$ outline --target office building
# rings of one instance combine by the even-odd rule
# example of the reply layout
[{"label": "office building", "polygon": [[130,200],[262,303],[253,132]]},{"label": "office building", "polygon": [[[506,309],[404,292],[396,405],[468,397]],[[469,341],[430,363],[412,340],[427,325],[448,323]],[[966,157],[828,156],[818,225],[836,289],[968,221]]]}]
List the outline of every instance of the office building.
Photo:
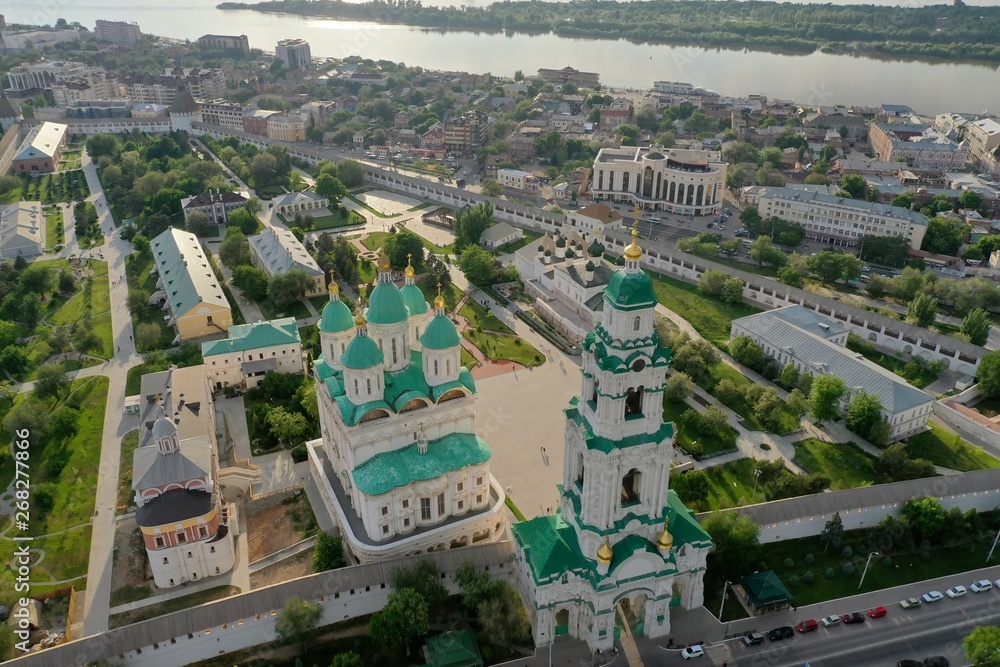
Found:
[{"label": "office building", "polygon": [[276,58],[284,63],[286,68],[290,70],[299,69],[307,69],[311,67],[312,62],[310,45],[305,39],[285,39],[278,42],[275,50]]},{"label": "office building", "polygon": [[208,34],[201,37],[197,40],[198,44],[206,48],[212,49],[233,50],[237,50],[245,55],[249,54],[250,48],[247,35],[220,35]]},{"label": "office building", "polygon": [[134,22],[120,21],[113,21],[98,19],[96,21],[96,33],[99,41],[111,44],[115,46],[126,47],[136,44],[141,38],[141,32],[138,24]]}]

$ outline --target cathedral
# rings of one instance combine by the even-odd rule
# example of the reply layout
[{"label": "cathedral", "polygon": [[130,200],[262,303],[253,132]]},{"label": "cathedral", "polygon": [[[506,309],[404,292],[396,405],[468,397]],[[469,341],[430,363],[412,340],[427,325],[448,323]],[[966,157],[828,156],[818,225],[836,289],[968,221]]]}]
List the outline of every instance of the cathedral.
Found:
[{"label": "cathedral", "polygon": [[497,541],[506,533],[505,494],[490,472],[491,449],[475,432],[476,385],[461,360],[461,337],[447,313],[440,289],[432,310],[414,280],[414,269],[408,265],[402,289],[392,282],[388,257],[381,253],[378,259],[378,282],[369,296],[368,308],[354,316],[339,297],[337,283],[330,279],[330,297],[319,322],[322,354],[314,364],[322,438],[307,444],[311,472],[330,512],[340,527],[353,562],[362,563]]},{"label": "cathedral", "polygon": [[639,268],[642,251],[637,242],[638,233],[633,228],[631,245],[624,250],[625,265],[612,274],[604,291],[600,321],[583,339],[582,388],[566,409],[564,466],[558,513],[513,525],[518,583],[526,600],[536,645],[545,645],[561,634],[584,639],[593,651],[612,648],[618,623],[628,622],[635,633],[658,638],[670,632],[670,608],[696,608],[703,604],[703,577],[712,540],[668,485],[675,433],[673,423],[663,422],[662,403],[670,354],[654,330],[654,310],[657,302],[651,278]]}]

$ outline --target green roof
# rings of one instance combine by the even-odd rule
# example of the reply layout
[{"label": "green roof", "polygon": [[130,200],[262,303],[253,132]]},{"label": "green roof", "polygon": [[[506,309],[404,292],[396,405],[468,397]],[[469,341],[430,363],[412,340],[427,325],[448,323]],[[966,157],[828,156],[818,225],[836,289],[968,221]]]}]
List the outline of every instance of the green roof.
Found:
[{"label": "green roof", "polygon": [[345,368],[356,369],[365,369],[374,367],[383,362],[384,355],[372,338],[366,335],[356,334],[348,344],[344,353],[341,357],[341,361]]},{"label": "green roof", "polygon": [[756,608],[783,604],[791,602],[794,598],[782,582],[779,576],[772,569],[743,577],[740,583],[747,595],[752,606]]},{"label": "green roof", "polygon": [[461,345],[461,339],[453,322],[445,315],[436,315],[428,325],[425,331],[420,337],[420,341],[423,347],[430,349],[445,349]]},{"label": "green roof", "polygon": [[400,291],[404,304],[409,312],[409,316],[419,315],[425,313],[429,310],[429,306],[420,289],[415,284],[408,284],[403,286]]},{"label": "green roof", "polygon": [[450,631],[427,639],[426,644],[430,656],[429,665],[436,667],[482,667],[484,662],[473,634],[468,628],[456,631]]},{"label": "green roof", "polygon": [[620,310],[631,310],[649,306],[654,306],[657,302],[651,277],[643,271],[629,272],[624,269],[618,269],[611,277],[605,290],[605,299]]},{"label": "green roof", "polygon": [[180,318],[204,303],[227,309],[231,308],[197,237],[190,232],[170,227],[151,241],[152,251],[162,288],[171,304],[171,310],[174,317]]},{"label": "green roof", "polygon": [[247,324],[231,326],[228,331],[228,338],[220,340],[202,343],[202,356],[206,357],[234,352],[240,352],[281,345],[293,345],[302,343],[300,337],[295,319],[290,317],[276,320]]},{"label": "green roof", "polygon": [[600,451],[604,453],[610,453],[615,449],[625,449],[636,446],[653,443],[663,447],[672,446],[669,441],[673,439],[674,433],[674,425],[671,421],[663,423],[657,431],[651,434],[640,434],[613,439],[595,435],[590,425],[585,418],[581,415],[577,406],[579,398],[575,396],[570,403],[570,407],[566,409],[566,416],[583,429],[584,435],[588,449]]},{"label": "green roof", "polygon": [[338,298],[330,300],[323,309],[319,327],[320,331],[331,333],[337,333],[350,330],[355,326],[354,318],[351,313],[347,305]]},{"label": "green roof", "polygon": [[380,280],[371,293],[369,300],[369,306],[366,312],[368,322],[378,325],[394,324],[406,321],[408,317],[408,312],[399,289],[393,283]]},{"label": "green roof", "polygon": [[[660,345],[659,336],[654,332],[651,337],[623,340],[615,340],[600,323],[588,333],[581,344],[585,351],[592,352],[599,367],[603,370],[618,373],[628,372],[635,361],[640,358],[647,359],[654,366],[667,366],[672,359],[669,348]],[[651,345],[656,347],[651,352],[644,350]]]},{"label": "green roof", "polygon": [[492,454],[486,442],[474,434],[454,433],[435,440],[428,441],[426,453],[420,454],[416,443],[397,450],[377,455],[354,469],[352,474],[356,487],[369,496],[383,495],[394,489],[414,482],[434,479],[460,469],[487,462]]}]

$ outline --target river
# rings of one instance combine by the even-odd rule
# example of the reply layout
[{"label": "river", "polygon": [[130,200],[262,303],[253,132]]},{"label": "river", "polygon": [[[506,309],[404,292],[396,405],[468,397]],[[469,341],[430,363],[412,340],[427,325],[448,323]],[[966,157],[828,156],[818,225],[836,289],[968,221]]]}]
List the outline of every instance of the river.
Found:
[{"label": "river", "polygon": [[[570,65],[582,70],[600,72],[601,82],[610,87],[650,87],[654,80],[681,80],[729,95],[765,94],[771,97],[790,98],[804,104],[907,104],[925,115],[951,111],[974,113],[1000,110],[1000,68],[976,64],[894,61],[817,53],[804,56],[751,51],[707,50],[693,46],[639,45],[622,40],[601,41],[565,38],[552,35],[507,35],[464,32],[439,32],[403,26],[337,21],[245,11],[222,11],[214,8],[219,0],[180,0],[169,5],[162,0],[35,0],[0,0],[0,11],[9,23],[54,24],[58,17],[93,28],[95,18],[136,20],[143,31],[175,38],[195,39],[205,33],[247,34],[252,47],[272,50],[279,39],[299,37],[309,40],[314,56],[341,57],[351,55],[390,60],[428,68],[511,75],[518,69],[530,74],[540,67],[557,68]],[[938,4],[922,0],[909,0],[899,5]],[[996,0],[976,0],[982,4],[992,4]],[[441,0],[450,4],[462,0]]]}]

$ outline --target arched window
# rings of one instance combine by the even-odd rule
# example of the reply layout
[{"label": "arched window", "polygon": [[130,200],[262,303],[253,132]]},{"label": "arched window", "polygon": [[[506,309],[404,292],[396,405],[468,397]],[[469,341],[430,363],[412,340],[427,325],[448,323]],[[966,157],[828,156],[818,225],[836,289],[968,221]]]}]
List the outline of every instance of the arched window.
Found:
[{"label": "arched window", "polygon": [[652,196],[653,184],[653,172],[651,167],[647,166],[643,171],[642,184],[642,195],[648,198]]},{"label": "arched window", "polygon": [[641,317],[637,315],[634,319],[633,322],[633,331],[637,331],[636,332],[640,330],[641,322]]},{"label": "arched window", "polygon": [[609,172],[609,175],[608,190],[614,190],[614,172]]},{"label": "arched window", "polygon": [[335,360],[336,358],[335,345],[331,343],[330,350],[330,356],[332,360]]},{"label": "arched window", "polygon": [[450,359],[446,359],[446,374],[450,375],[451,371],[450,364]]},{"label": "arched window", "polygon": [[637,469],[633,468],[622,478],[621,489],[621,504],[623,507],[635,504],[640,502],[639,491],[641,479],[641,474]]},{"label": "arched window", "polygon": [[371,380],[370,378],[366,380],[367,387],[367,391],[368,395],[371,395],[372,391],[372,387]]},{"label": "arched window", "polygon": [[583,453],[577,455],[577,476],[576,481],[580,486],[582,492],[584,480],[585,474],[585,467]]},{"label": "arched window", "polygon": [[625,172],[622,177],[622,191],[628,191],[630,178],[630,172]]},{"label": "arched window", "polygon": [[433,362],[433,372],[436,376],[439,372],[439,361],[435,359]]},{"label": "arched window", "polygon": [[630,388],[626,391],[625,408],[625,418],[642,415],[642,406],[644,390],[644,386],[639,386],[638,389]]},{"label": "arched window", "polygon": [[391,343],[392,358],[394,366],[397,362],[397,342],[395,338],[391,338]]},{"label": "arched window", "polygon": [[595,404],[595,408],[596,410],[596,405],[598,398],[598,393],[600,384],[600,380],[596,377],[594,380],[593,390],[591,400],[591,402]]},{"label": "arched window", "polygon": [[357,394],[359,393],[359,387],[358,380],[354,378],[354,393]]},{"label": "arched window", "polygon": [[603,189],[604,177],[604,173],[601,169],[598,173],[598,183],[597,187],[598,191]]}]

